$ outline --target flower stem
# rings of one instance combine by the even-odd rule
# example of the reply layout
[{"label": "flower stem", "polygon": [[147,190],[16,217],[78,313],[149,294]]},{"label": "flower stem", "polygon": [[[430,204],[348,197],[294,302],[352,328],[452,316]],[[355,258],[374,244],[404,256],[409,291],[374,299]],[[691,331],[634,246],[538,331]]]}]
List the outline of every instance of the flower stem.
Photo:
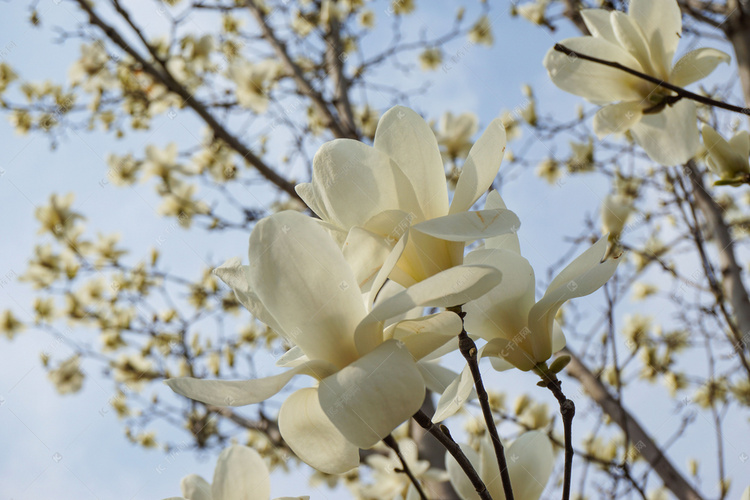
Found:
[{"label": "flower stem", "polygon": [[483,500],[493,500],[482,480],[473,466],[459,446],[452,437],[446,427],[442,425],[439,427],[433,423],[431,419],[421,410],[416,413],[412,417],[419,425],[433,436],[441,443],[457,462],[469,479],[477,492],[478,496]]},{"label": "flower stem", "polygon": [[566,397],[562,391],[561,386],[561,382],[553,372],[545,370],[539,372],[543,379],[540,384],[549,389],[558,401],[564,428],[564,437],[565,455],[564,472],[563,491],[562,500],[569,500],[570,496],[572,472],[572,464],[574,453],[572,441],[572,422],[575,415],[575,406],[574,402]]},{"label": "flower stem", "polygon": [[[709,98],[686,90],[655,77],[648,75],[613,61],[609,61],[586,55],[573,50],[561,44],[555,44],[554,49],[569,56],[596,63],[623,71],[637,77],[655,84],[674,92],[680,97],[690,99],[703,104],[727,110],[746,115],[750,115],[750,108],[745,108]],[[676,103],[676,99],[669,101],[669,105]]]},{"label": "flower stem", "polygon": [[383,439],[383,441],[386,445],[393,450],[400,461],[402,465],[402,470],[396,472],[402,472],[406,474],[416,489],[421,500],[428,500],[428,498],[423,490],[419,481],[413,474],[400,450],[398,443],[393,436],[390,434]]},{"label": "flower stem", "polygon": [[461,306],[447,308],[458,315],[462,321],[462,330],[459,336],[459,349],[466,360],[471,372],[487,429],[491,437],[493,446],[500,471],[501,478],[506,500],[514,500],[513,493],[503,446],[498,434],[494,419],[489,403],[488,395],[484,386],[479,368],[477,356],[477,348],[475,343],[468,335],[463,325],[463,321],[466,313],[462,311]]}]

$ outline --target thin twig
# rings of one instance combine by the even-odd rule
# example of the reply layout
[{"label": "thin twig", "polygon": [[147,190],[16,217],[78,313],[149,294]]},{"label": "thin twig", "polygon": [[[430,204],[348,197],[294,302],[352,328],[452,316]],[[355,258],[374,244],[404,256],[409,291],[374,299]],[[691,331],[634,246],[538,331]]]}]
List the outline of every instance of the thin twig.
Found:
[{"label": "thin twig", "polygon": [[420,410],[411,417],[424,429],[428,432],[440,442],[457,462],[469,479],[477,492],[478,496],[483,500],[493,500],[484,483],[471,463],[450,434],[446,426],[437,427],[425,413]]},{"label": "thin twig", "polygon": [[419,481],[413,474],[400,450],[398,443],[391,434],[383,438],[383,442],[390,448],[392,449],[402,464],[402,469],[396,472],[402,472],[406,474],[416,489],[419,495],[421,500],[428,500],[428,498],[423,490]]},{"label": "thin twig", "polygon": [[503,446],[500,440],[489,403],[489,398],[482,380],[477,358],[477,348],[475,343],[468,335],[463,325],[464,318],[466,313],[462,311],[461,306],[447,309],[455,313],[461,318],[462,324],[462,330],[459,336],[459,349],[466,360],[470,369],[486,425],[491,438],[499,468],[504,492],[507,500],[513,500],[513,492]]},{"label": "thin twig", "polygon": [[562,500],[569,500],[571,487],[572,475],[572,464],[574,453],[572,441],[572,422],[575,415],[575,406],[574,402],[566,397],[561,388],[561,382],[557,377],[555,373],[549,372],[541,373],[544,378],[544,386],[550,390],[558,401],[563,422],[564,430],[565,457],[563,491]]},{"label": "thin twig", "polygon": [[[558,43],[554,45],[554,49],[567,55],[617,69],[672,91],[676,93],[679,98],[687,98],[703,104],[727,110],[746,115],[750,115],[750,109],[730,104],[691,92],[660,79],[643,73],[616,62],[601,59],[580,53]],[[668,104],[674,104],[675,99]]]}]

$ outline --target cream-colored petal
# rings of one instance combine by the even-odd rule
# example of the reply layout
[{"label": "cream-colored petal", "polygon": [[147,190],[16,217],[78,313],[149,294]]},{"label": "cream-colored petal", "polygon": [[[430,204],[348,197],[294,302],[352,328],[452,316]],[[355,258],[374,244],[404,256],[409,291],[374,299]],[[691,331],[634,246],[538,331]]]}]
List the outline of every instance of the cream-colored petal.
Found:
[{"label": "cream-colored petal", "polygon": [[704,47],[689,52],[679,59],[672,70],[669,82],[677,86],[684,87],[706,77],[713,72],[720,63],[731,63],[731,56],[717,49]]},{"label": "cream-colored petal", "polygon": [[[499,249],[512,251],[520,254],[520,244],[517,232],[512,232],[497,236],[485,239],[485,248],[492,249]],[[500,209],[506,209],[507,207],[501,196],[497,190],[492,190],[488,195],[486,200],[484,210]]]},{"label": "cream-colored petal", "polygon": [[593,119],[593,129],[599,139],[602,139],[607,136],[613,134],[620,134],[624,133],[640,121],[642,114],[643,104],[638,101],[631,101],[607,105],[598,110]]},{"label": "cream-colored petal", "polygon": [[437,238],[457,242],[466,242],[516,232],[520,226],[520,221],[516,214],[506,209],[498,208],[487,210],[460,212],[422,222],[414,225],[413,229]]},{"label": "cream-colored petal", "polygon": [[315,188],[315,185],[311,183],[302,183],[295,186],[295,190],[300,197],[310,209],[322,219],[327,220],[330,218],[324,204]]},{"label": "cream-colored petal", "polygon": [[[750,169],[747,156],[741,156],[736,149],[711,127],[705,124],[702,128],[703,141],[710,159],[712,160],[711,165],[715,169],[715,174],[724,179],[731,179],[740,174],[745,173]],[[737,147],[744,147],[736,141]]]},{"label": "cream-colored petal", "polygon": [[736,133],[733,137],[729,139],[728,143],[732,148],[741,158],[746,159],[750,156],[750,134],[747,130],[743,130]]},{"label": "cream-colored petal", "polygon": [[357,447],[346,439],[325,414],[320,405],[317,388],[305,388],[292,393],[283,403],[278,416],[279,429],[284,439],[296,455],[303,461],[315,469],[328,474],[341,474],[349,471],[359,465],[359,451]]},{"label": "cream-colored petal", "polygon": [[620,260],[611,259],[601,262],[605,254],[607,246],[607,236],[604,236],[594,245],[579,256],[560,273],[550,284],[544,296],[530,309],[528,324],[532,334],[530,338],[536,363],[545,362],[552,354],[552,340],[555,315],[562,304],[568,300],[590,294],[599,289],[614,273]]},{"label": "cream-colored petal", "polygon": [[680,8],[675,0],[630,0],[628,15],[632,17],[640,27],[644,34],[651,50],[651,56],[658,73],[653,76],[666,79],[669,75],[675,53],[681,37],[681,31],[682,25]]},{"label": "cream-colored petal", "polygon": [[212,499],[229,500],[246,500],[250,498],[266,499],[270,497],[270,482],[268,468],[260,455],[254,450],[248,447],[239,445],[232,445],[222,451],[218,458],[211,487]]},{"label": "cream-colored petal", "polygon": [[552,348],[552,352],[556,353],[563,349],[566,345],[566,338],[562,329],[556,320],[553,325]]},{"label": "cream-colored petal", "polygon": [[552,473],[555,461],[551,442],[545,433],[538,431],[528,431],[517,438],[510,446],[507,451],[509,475],[513,486],[514,498],[518,500],[538,500],[543,492]]},{"label": "cream-colored petal", "polygon": [[418,218],[424,218],[410,182],[401,170],[388,155],[377,149],[355,140],[345,139],[336,139],[322,145],[313,159],[313,183],[322,203],[332,222],[347,230],[353,226],[362,226],[375,215],[385,210],[400,209],[413,214]]},{"label": "cream-colored petal", "polygon": [[742,495],[740,500],[750,500],[750,486],[748,486],[744,491]]},{"label": "cream-colored petal", "polygon": [[386,333],[385,338],[393,338],[402,342],[415,359],[419,360],[432,353],[460,334],[462,330],[462,322],[458,315],[452,312],[441,312],[420,318],[401,321],[391,326]]},{"label": "cream-colored petal", "polygon": [[467,364],[462,371],[445,389],[440,398],[434,415],[432,421],[436,423],[440,422],[453,415],[470,399],[475,396],[473,378]]},{"label": "cream-colored petal", "polygon": [[339,248],[324,230],[311,218],[293,210],[277,213],[258,222],[250,237],[250,263],[248,271],[248,285],[278,322],[288,340],[301,348],[310,359],[323,359],[341,367],[356,359],[353,337],[354,330],[366,311],[356,279]]},{"label": "cream-colored petal", "polygon": [[[592,102],[603,103],[622,101],[637,101],[647,94],[647,85],[641,80],[620,70],[569,56],[552,48],[545,57],[544,64],[554,84],[567,92],[583,97]],[[609,61],[616,62],[639,71],[643,71],[636,59],[620,46],[601,38],[587,37],[564,39],[561,44],[579,53]]]},{"label": "cream-colored petal", "polygon": [[188,398],[208,404],[219,406],[241,406],[258,403],[264,401],[277,393],[296,375],[307,375],[320,380],[335,372],[336,367],[328,362],[320,360],[313,360],[305,363],[283,373],[265,378],[235,381],[198,379],[189,377],[181,377],[164,380],[166,384],[175,392]]},{"label": "cream-colored petal", "polygon": [[[477,500],[480,498],[471,482],[466,475],[457,462],[450,454],[446,452],[445,460],[446,468],[449,478],[451,484],[462,500]],[[463,453],[475,469],[478,470],[480,461],[479,454],[468,445],[461,443],[460,447]]]},{"label": "cream-colored petal", "polygon": [[377,127],[374,140],[374,147],[394,160],[406,176],[413,187],[424,217],[428,219],[445,215],[448,210],[448,198],[444,167],[436,138],[430,126],[413,110],[400,106],[396,106],[387,111],[381,118]]},{"label": "cream-colored petal", "polygon": [[624,13],[617,11],[611,11],[610,18],[613,31],[620,45],[638,60],[644,70],[648,74],[655,74],[656,72],[652,65],[650,50],[644,34],[638,25],[632,17]]},{"label": "cream-colored petal", "polygon": [[293,367],[298,366],[306,362],[310,361],[299,346],[293,346],[281,356],[278,359],[275,364],[280,367]]},{"label": "cream-colored petal", "polygon": [[197,474],[191,474],[184,477],[181,481],[181,489],[183,496],[186,500],[212,500],[211,490],[211,486],[207,481]]},{"label": "cream-colored petal", "polygon": [[667,106],[659,113],[643,115],[640,121],[631,128],[631,132],[638,143],[653,161],[666,166],[684,164],[694,156],[699,146],[699,137],[695,104],[690,101],[684,99],[671,106]]},{"label": "cream-colored petal", "polygon": [[344,257],[354,273],[357,283],[362,292],[369,291],[377,274],[393,249],[392,245],[384,238],[361,227],[352,227],[342,249]]},{"label": "cream-colored petal", "polygon": [[490,188],[500,168],[506,147],[506,133],[502,122],[499,118],[492,121],[482,135],[476,142],[470,150],[462,168],[455,190],[453,199],[450,206],[450,213],[455,214],[469,210],[480,196]]},{"label": "cream-colored petal", "polygon": [[436,361],[430,361],[428,362],[423,360],[417,364],[419,370],[428,389],[438,394],[442,394],[458,375],[457,373],[452,370],[441,365]]},{"label": "cream-colored petal", "polygon": [[388,340],[371,352],[336,373],[321,381],[318,389],[320,404],[324,412],[342,434],[351,442],[360,448],[369,448],[392,432],[395,428],[413,415],[422,405],[425,394],[425,386],[420,373],[412,356],[401,342],[394,340]]},{"label": "cream-colored petal", "polygon": [[[506,361],[522,371],[528,371],[534,368],[537,362],[533,356],[522,347],[522,343],[513,339],[495,338],[488,342],[483,348],[483,357],[500,358]],[[530,331],[525,331],[516,339],[518,340],[527,338],[531,333]]]},{"label": "cream-colored petal", "polygon": [[610,11],[603,9],[582,9],[580,12],[585,24],[592,36],[604,39],[608,41],[616,44],[618,41],[613,30],[610,15]]}]

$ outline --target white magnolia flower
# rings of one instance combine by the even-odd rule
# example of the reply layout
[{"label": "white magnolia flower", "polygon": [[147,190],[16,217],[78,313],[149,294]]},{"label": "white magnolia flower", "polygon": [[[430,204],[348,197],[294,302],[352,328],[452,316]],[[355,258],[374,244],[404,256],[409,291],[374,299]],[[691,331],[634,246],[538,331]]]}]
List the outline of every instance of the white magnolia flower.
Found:
[{"label": "white magnolia flower", "polygon": [[614,241],[618,239],[624,228],[630,215],[634,211],[633,198],[627,195],[619,193],[611,193],[606,196],[603,201],[601,207],[601,225],[603,234],[609,234],[610,241]]},{"label": "white magnolia flower", "polygon": [[[535,302],[535,278],[533,269],[527,260],[521,256],[517,238],[512,234],[486,240],[485,247],[469,253],[465,263],[491,265],[500,270],[503,276],[502,283],[485,295],[463,306],[466,313],[465,323],[467,331],[489,341],[483,348],[483,355],[500,357],[523,371],[531,370],[537,365],[545,362],[565,345],[565,338],[554,320],[558,310],[567,300],[591,294],[602,286],[614,273],[619,261],[613,260],[601,261],[607,247],[607,237],[603,238],[579,256],[553,279],[542,298]],[[491,206],[504,206],[499,194],[493,192],[486,203]]]},{"label": "white magnolia flower", "polygon": [[237,84],[236,93],[239,104],[250,109],[256,113],[264,113],[267,109],[270,101],[269,94],[272,86],[278,78],[281,72],[281,67],[279,61],[265,60],[255,63],[244,61],[237,63],[230,67],[227,75]]},{"label": "white magnolia flower", "polygon": [[703,124],[702,130],[703,140],[708,154],[706,162],[712,172],[721,179],[716,184],[725,184],[738,185],[746,182],[750,173],[750,133],[743,131],[737,132],[728,142],[711,127]]},{"label": "white magnolia flower", "polygon": [[478,130],[478,117],[473,113],[463,113],[459,115],[454,115],[449,112],[445,112],[441,117],[436,134],[438,142],[445,158],[451,160],[458,158],[465,158],[469,152],[473,144],[472,138]]},{"label": "white magnolia flower", "polygon": [[[344,254],[353,266],[362,271],[355,276],[360,287],[367,290],[388,254],[404,234],[408,233],[408,245],[390,278],[404,286],[408,286],[462,263],[465,242],[514,231],[521,225],[514,213],[503,209],[473,212],[469,211],[478,198],[490,187],[498,171],[505,149],[505,132],[499,120],[494,120],[468,153],[450,206],[444,168],[436,138],[431,128],[416,112],[403,107],[394,107],[384,114],[377,127],[373,147],[351,139],[338,139],[324,144],[314,157],[312,183],[299,184],[296,188],[300,196],[323,221],[334,237],[343,243]],[[364,259],[354,263],[354,257]]]},{"label": "white magnolia flower", "polygon": [[423,306],[450,307],[481,296],[499,283],[500,273],[488,266],[458,266],[378,301],[370,311],[373,300],[406,247],[407,235],[402,238],[375,279],[374,291],[365,302],[355,279],[355,271],[348,266],[340,248],[318,222],[297,212],[288,211],[275,214],[259,222],[250,236],[250,265],[242,266],[235,258],[215,271],[233,289],[238,299],[255,316],[295,346],[276,363],[292,369],[280,374],[256,380],[226,381],[179,378],[168,380],[168,385],[177,393],[208,404],[238,406],[258,403],[275,395],[296,375],[309,375],[319,382],[317,386],[298,390],[287,397],[278,414],[280,432],[293,451],[304,461],[322,472],[343,473],[357,466],[359,459],[358,448],[370,448],[418,411],[424,399],[425,383],[416,362],[453,338],[461,332],[461,321],[454,313],[444,312],[416,320],[406,320],[392,325],[384,332],[384,321]]},{"label": "white magnolia flower", "polygon": [[[248,447],[239,445],[231,445],[219,455],[211,484],[197,474],[191,474],[183,478],[181,482],[182,497],[171,497],[165,500],[261,500],[269,499],[271,488],[268,468],[260,455],[254,450]],[[310,496],[284,497],[275,500],[308,500]]]},{"label": "white magnolia flower", "polygon": [[[695,104],[684,98],[672,104],[668,101],[675,93],[615,68],[569,56],[552,48],[546,55],[544,63],[553,82],[563,90],[583,97],[596,104],[606,105],[594,117],[594,131],[601,138],[610,134],[630,131],[638,143],[654,161],[666,165],[681,164],[693,157],[699,145]],[[598,9],[582,9],[581,14],[592,36],[580,37],[563,40],[561,44],[576,52],[620,64],[677,86],[683,87],[706,77],[722,62],[730,62],[730,56],[716,49],[705,47],[689,52],[672,64],[681,35],[681,11],[675,0],[631,0],[628,13]]]},{"label": "white magnolia flower", "polygon": [[[529,431],[518,437],[506,450],[508,470],[515,500],[538,500],[545,488],[553,469],[554,459],[552,444],[546,435],[539,431]],[[493,499],[502,500],[506,498],[504,492],[497,459],[488,436],[480,441],[479,453],[467,445],[461,445],[462,450],[479,474]],[[479,497],[470,481],[453,457],[446,454],[446,466],[452,486],[463,500],[473,500]]]}]

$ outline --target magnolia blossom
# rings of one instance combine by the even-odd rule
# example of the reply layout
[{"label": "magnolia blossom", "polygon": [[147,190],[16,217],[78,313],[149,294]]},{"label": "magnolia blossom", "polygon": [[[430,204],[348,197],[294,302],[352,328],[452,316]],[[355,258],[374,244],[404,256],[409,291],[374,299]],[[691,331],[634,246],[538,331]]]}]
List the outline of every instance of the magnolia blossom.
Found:
[{"label": "magnolia blossom", "polygon": [[[513,495],[516,500],[538,500],[545,488],[553,469],[554,459],[552,444],[546,435],[539,431],[530,431],[520,435],[507,449],[506,454],[508,458],[508,471],[513,491]],[[462,450],[479,474],[492,498],[496,500],[505,500],[505,496],[498,463],[490,438],[487,436],[480,441],[479,453],[467,445],[461,445]],[[452,456],[446,454],[446,466],[452,486],[463,500],[474,500],[479,498],[471,482]]]},{"label": "magnolia blossom", "polygon": [[746,182],[750,174],[750,133],[743,131],[737,132],[728,142],[724,139],[711,127],[703,124],[702,131],[703,139],[707,152],[706,162],[713,173],[721,179],[716,184],[724,184],[739,185]]},{"label": "magnolia blossom", "polygon": [[[251,499],[258,500],[269,499],[271,487],[268,468],[260,455],[254,450],[248,447],[239,445],[232,445],[222,451],[218,458],[212,483],[208,483],[205,479],[196,474],[191,474],[183,478],[181,482],[182,497],[171,497],[165,500],[244,500]],[[283,497],[275,500],[308,500],[309,496]]]},{"label": "magnolia blossom", "polygon": [[[489,341],[483,348],[483,355],[499,357],[523,371],[527,371],[546,361],[565,344],[564,336],[554,320],[558,310],[567,300],[591,294],[602,286],[613,275],[619,260],[608,260],[601,262],[607,247],[607,238],[604,237],[578,257],[553,279],[542,298],[535,302],[535,281],[534,272],[528,261],[520,255],[518,240],[513,234],[486,240],[485,247],[472,252],[466,256],[466,264],[484,264],[496,267],[503,275],[502,283],[487,294],[463,306],[466,313],[465,323],[467,331]],[[499,194],[493,192],[486,203],[491,206],[504,206]]]},{"label": "magnolia blossom", "polygon": [[478,130],[478,119],[476,115],[472,113],[464,113],[456,116],[449,112],[445,112],[442,116],[439,122],[436,137],[446,160],[453,160],[457,158],[465,158],[469,152],[473,144],[472,138]]},{"label": "magnolia blossom", "polygon": [[[563,90],[583,97],[596,104],[606,105],[594,117],[594,130],[599,137],[630,130],[636,141],[654,161],[666,165],[681,164],[693,157],[699,147],[695,104],[685,99],[671,103],[675,93],[618,69],[566,55],[552,48],[546,55],[544,63],[553,82]],[[681,12],[676,0],[631,0],[628,13],[598,9],[585,9],[580,12],[592,36],[580,37],[563,40],[561,44],[578,53],[617,63],[680,87],[693,83],[707,76],[722,62],[730,62],[730,56],[716,49],[705,47],[689,52],[672,64],[681,35]]]},{"label": "magnolia blossom", "polygon": [[351,139],[338,139],[324,144],[314,157],[312,182],[298,185],[296,189],[299,195],[322,220],[333,236],[342,243],[345,257],[359,271],[356,277],[358,285],[367,291],[388,254],[404,234],[408,233],[408,243],[390,278],[404,286],[410,286],[441,271],[462,264],[465,242],[514,231],[521,225],[514,213],[504,209],[469,211],[478,198],[490,187],[498,171],[505,149],[505,132],[499,120],[494,120],[468,153],[450,206],[444,168],[436,137],[429,125],[416,113],[404,107],[394,107],[384,114],[377,127],[373,147]]},{"label": "magnolia blossom", "polygon": [[391,325],[384,331],[385,321],[419,307],[451,307],[479,297],[498,284],[501,274],[489,266],[461,266],[450,269],[387,297],[382,297],[373,305],[374,299],[407,246],[408,235],[404,235],[390,254],[375,280],[374,293],[362,295],[355,278],[357,270],[349,267],[339,247],[318,222],[298,212],[288,211],[275,214],[259,222],[250,236],[250,265],[242,266],[235,258],[215,271],[233,289],[238,299],[256,317],[295,346],[276,363],[292,369],[280,374],[256,380],[236,381],[201,380],[190,378],[171,379],[166,382],[177,393],[208,404],[238,406],[261,402],[275,395],[296,375],[308,375],[318,382],[318,386],[296,390],[283,402],[278,417],[280,432],[293,451],[306,463],[325,473],[344,473],[359,464],[358,448],[370,448],[420,409],[425,393],[425,383],[416,362],[461,333],[461,321],[455,313],[445,312],[418,319],[405,320]]},{"label": "magnolia blossom", "polygon": [[630,215],[634,211],[633,198],[625,194],[617,193],[613,193],[606,196],[603,201],[601,207],[601,222],[602,232],[609,235],[610,242],[618,239]]},{"label": "magnolia blossom", "polygon": [[245,61],[235,64],[229,68],[228,75],[237,85],[236,93],[239,104],[257,113],[264,113],[267,109],[270,101],[268,95],[272,86],[281,74],[282,69],[279,61],[269,60],[253,63]]}]

